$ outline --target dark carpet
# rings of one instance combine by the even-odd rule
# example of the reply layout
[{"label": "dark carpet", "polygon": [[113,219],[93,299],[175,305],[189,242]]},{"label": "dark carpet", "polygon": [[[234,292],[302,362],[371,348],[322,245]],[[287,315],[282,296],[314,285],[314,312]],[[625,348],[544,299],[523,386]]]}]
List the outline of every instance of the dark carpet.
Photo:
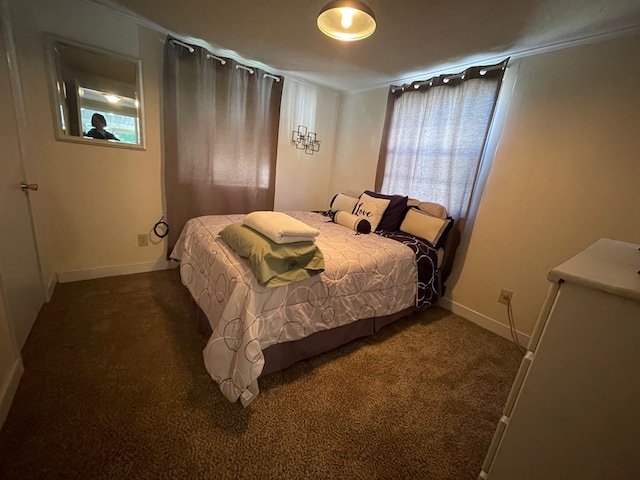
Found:
[{"label": "dark carpet", "polygon": [[521,358],[514,344],[438,307],[393,323],[375,336],[358,341],[260,379],[261,394],[249,408],[227,402],[205,370],[201,353],[207,339],[196,330],[193,304],[175,269],[57,285],[53,300],[43,308],[23,350],[25,372],[0,437],[0,479],[60,478],[71,479],[406,479],[476,480]]}]

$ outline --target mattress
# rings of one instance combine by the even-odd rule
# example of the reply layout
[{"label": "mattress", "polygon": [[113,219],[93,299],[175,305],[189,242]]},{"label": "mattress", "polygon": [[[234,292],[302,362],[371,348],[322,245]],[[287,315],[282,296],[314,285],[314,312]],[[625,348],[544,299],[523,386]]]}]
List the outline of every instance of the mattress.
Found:
[{"label": "mattress", "polygon": [[170,257],[180,261],[180,273],[182,281],[206,316],[211,326],[212,334],[203,352],[205,366],[227,399],[235,402],[250,386],[255,385],[264,365],[263,350],[273,344],[297,340],[318,331],[335,328],[362,319],[389,315],[416,305],[417,289],[417,274],[416,259],[411,249],[397,241],[373,234],[361,235],[348,228],[332,222],[326,217],[312,212],[286,212],[291,216],[319,230],[316,242],[325,257],[325,271],[319,275],[287,285],[272,288],[260,286],[245,260],[238,256],[217,234],[226,226],[243,220],[244,215],[206,216],[191,219],[186,225]]}]

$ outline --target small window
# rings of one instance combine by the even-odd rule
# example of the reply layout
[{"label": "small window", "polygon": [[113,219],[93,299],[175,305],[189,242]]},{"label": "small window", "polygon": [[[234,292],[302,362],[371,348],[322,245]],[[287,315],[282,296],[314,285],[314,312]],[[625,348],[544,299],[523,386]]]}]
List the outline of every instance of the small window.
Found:
[{"label": "small window", "polygon": [[407,195],[420,200],[440,203],[446,207],[450,215],[456,218],[466,217],[485,143],[507,61],[493,66],[472,67],[461,73],[442,76],[400,87],[392,86],[390,90],[390,105],[385,124],[385,133],[381,151],[376,187],[383,193]]}]

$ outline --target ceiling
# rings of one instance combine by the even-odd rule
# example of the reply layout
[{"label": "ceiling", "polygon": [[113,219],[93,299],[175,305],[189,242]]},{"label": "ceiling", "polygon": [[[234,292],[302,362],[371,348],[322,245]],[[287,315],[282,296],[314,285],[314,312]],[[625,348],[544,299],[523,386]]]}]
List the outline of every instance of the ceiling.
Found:
[{"label": "ceiling", "polygon": [[356,42],[341,42],[325,36],[316,28],[316,16],[327,0],[91,0],[133,13],[187,39],[204,41],[218,54],[252,61],[279,73],[344,91],[356,91],[417,78],[426,74],[469,65],[475,62],[499,61],[510,54],[521,55],[543,48],[609,33],[640,29],[640,0],[364,0],[376,14],[377,28],[372,37]]}]

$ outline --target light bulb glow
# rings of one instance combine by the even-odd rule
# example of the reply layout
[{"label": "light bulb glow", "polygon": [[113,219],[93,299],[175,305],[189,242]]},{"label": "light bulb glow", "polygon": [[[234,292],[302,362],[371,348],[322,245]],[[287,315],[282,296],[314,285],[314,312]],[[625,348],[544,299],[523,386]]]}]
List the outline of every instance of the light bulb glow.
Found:
[{"label": "light bulb glow", "polygon": [[343,28],[347,29],[351,27],[353,23],[353,18],[356,12],[356,10],[352,8],[344,8],[340,10],[342,14],[341,24]]},{"label": "light bulb glow", "polygon": [[317,19],[317,25],[321,32],[332,38],[343,41],[355,41],[364,39],[372,35],[376,28],[376,21],[372,10],[364,3],[358,0],[330,0],[323,8],[320,12]]},{"label": "light bulb glow", "polygon": [[104,94],[104,96],[107,100],[110,103],[114,104],[119,102],[120,101],[120,97],[113,95],[108,94]]}]

